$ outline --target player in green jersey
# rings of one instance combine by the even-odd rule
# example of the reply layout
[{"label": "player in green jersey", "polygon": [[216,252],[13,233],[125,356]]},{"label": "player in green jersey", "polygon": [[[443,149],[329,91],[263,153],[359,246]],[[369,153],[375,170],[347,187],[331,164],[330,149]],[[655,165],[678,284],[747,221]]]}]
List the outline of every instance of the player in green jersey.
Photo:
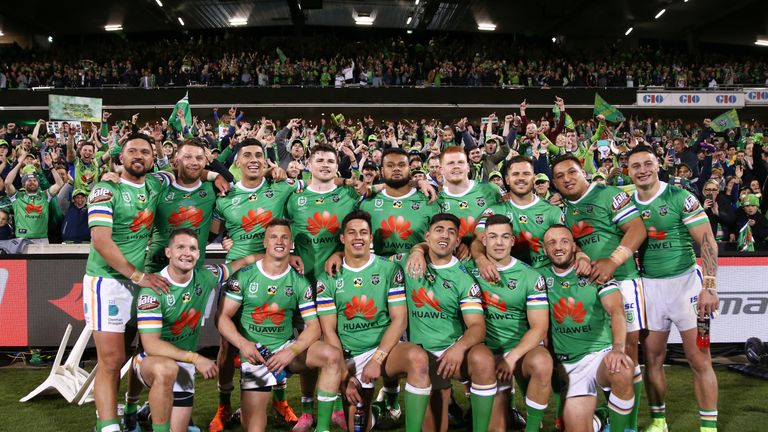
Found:
[{"label": "player in green jersey", "polygon": [[168,237],[173,230],[180,228],[189,228],[198,233],[198,240],[200,247],[200,258],[197,265],[202,266],[205,259],[205,246],[207,242],[211,224],[214,205],[217,200],[214,185],[201,179],[206,163],[205,146],[197,140],[185,140],[179,144],[178,150],[175,155],[176,161],[175,165],[178,172],[175,182],[168,187],[164,194],[160,197],[154,222],[151,240],[145,261],[145,270],[149,272],[157,272],[167,264],[165,249],[168,244]]},{"label": "player in green jersey", "polygon": [[[640,330],[646,329],[646,320],[643,287],[634,259],[634,254],[647,237],[645,228],[636,207],[627,193],[617,187],[587,182],[586,175],[577,158],[572,155],[564,155],[552,161],[553,182],[563,196],[565,225],[569,227],[581,250],[589,256],[593,263],[590,281],[603,283],[613,278],[617,281],[623,297],[627,324],[627,353],[635,363],[634,375],[635,393],[640,394],[642,387],[642,377],[638,359],[638,346]],[[637,415],[639,408],[639,397],[632,413],[631,429],[637,430]]]},{"label": "player in green jersey", "polygon": [[[194,381],[195,369],[206,379],[213,378],[218,372],[215,362],[196,353],[202,318],[211,299],[210,295],[231,273],[255,262],[255,257],[251,255],[228,264],[201,268],[197,266],[201,254],[198,244],[198,233],[191,228],[179,228],[170,233],[165,251],[170,263],[159,273],[170,282],[169,292],[159,294],[148,288],[142,288],[137,295],[137,321],[143,352],[134,357],[133,368],[137,375],[150,389],[149,399],[152,415],[153,431],[186,430],[190,422],[194,396]],[[130,425],[128,430],[134,430],[136,426]]]},{"label": "player in green jersey", "polygon": [[442,190],[439,194],[438,202],[442,212],[456,215],[459,219],[461,224],[458,236],[462,239],[462,244],[458,247],[457,255],[460,260],[469,255],[469,246],[475,234],[475,228],[479,220],[479,216],[490,206],[499,203],[501,199],[501,193],[497,186],[491,183],[477,182],[469,179],[469,165],[466,153],[461,147],[456,146],[445,149],[441,154],[440,158],[445,182]]},{"label": "player in green jersey", "polygon": [[[403,282],[404,276],[398,264],[371,253],[370,248],[373,237],[370,214],[359,210],[348,214],[342,222],[340,239],[344,246],[344,263],[335,277],[324,274],[317,279],[317,307],[325,340],[348,353],[347,366],[351,375],[346,386],[346,396],[348,403],[348,430],[354,430],[354,413],[358,404],[369,414],[375,380],[381,377],[395,378],[406,375],[405,398],[407,431],[421,431],[431,389],[427,354],[423,349],[412,343],[398,341],[406,329],[408,320]],[[366,415],[366,431],[372,427],[371,415]]]},{"label": "player in green jersey", "polygon": [[[695,397],[699,405],[700,430],[704,432],[716,432],[718,386],[708,347],[700,348],[696,346],[697,328],[697,317],[708,320],[710,315],[717,311],[719,302],[716,286],[718,248],[707,217],[697,198],[685,190],[660,181],[658,177],[659,164],[653,150],[646,146],[638,146],[629,155],[629,174],[637,188],[633,200],[648,231],[648,239],[640,251],[641,274],[645,291],[649,334],[644,341],[644,351],[646,359],[645,377],[652,421],[646,432],[666,432],[665,408],[666,384],[663,367],[667,341],[672,324],[676,325],[682,340],[685,354],[693,370]],[[701,252],[703,275],[697,265],[693,247],[695,241]]]},{"label": "player in green jersey", "polygon": [[[27,155],[23,149],[19,149],[18,163],[9,173],[5,180],[5,191],[11,202],[11,207],[13,211],[16,237],[27,239],[35,243],[48,244],[48,231],[50,202],[65,183],[56,169],[50,170],[56,183],[45,191],[40,190],[40,183],[34,171],[22,173],[21,181],[24,190],[17,191],[13,185],[17,175],[25,168],[25,160]],[[29,165],[29,169],[34,168]]]},{"label": "player in green jersey", "polygon": [[[117,402],[117,387],[121,368],[125,360],[125,341],[133,339],[133,331],[126,332],[126,327],[131,319],[133,307],[133,292],[137,285],[167,292],[170,283],[164,277],[143,272],[144,254],[155,214],[157,201],[163,189],[162,184],[154,177],[146,176],[152,169],[154,153],[150,137],[142,134],[131,134],[121,149],[120,157],[123,167],[118,183],[102,182],[95,185],[89,197],[88,213],[92,244],[86,267],[86,274],[83,279],[83,300],[86,325],[92,329],[99,362],[94,385],[94,398],[99,418],[97,422],[97,432],[116,432],[120,430],[116,412]],[[169,184],[172,177],[166,173],[166,180]]]},{"label": "player in green jersey", "polygon": [[426,417],[424,430],[445,432],[448,428],[448,407],[450,399],[451,379],[471,381],[472,430],[488,430],[496,390],[495,361],[491,352],[483,343],[486,333],[486,326],[483,314],[480,287],[466,269],[453,254],[461,241],[459,236],[460,222],[456,216],[449,213],[439,213],[431,219],[429,229],[425,236],[427,248],[415,247],[412,254],[423,254],[429,265],[420,277],[406,276],[406,296],[408,307],[408,332],[409,340],[422,346],[429,354],[432,385],[435,390],[432,394],[431,408]]},{"label": "player in green jersey", "polygon": [[551,341],[554,352],[568,376],[568,386],[564,409],[564,423],[566,431],[589,432],[600,430],[600,425],[594,426],[593,419],[596,406],[597,386],[611,392],[608,401],[611,431],[624,431],[630,427],[630,416],[634,405],[633,376],[634,362],[625,354],[626,324],[622,296],[615,281],[591,282],[588,277],[578,276],[575,270],[576,242],[567,226],[557,224],[549,228],[544,237],[544,246],[552,266],[540,269],[545,280],[550,308]]},{"label": "player in green jersey", "polygon": [[[295,373],[310,369],[320,369],[318,389],[318,413],[317,430],[322,432],[330,429],[331,416],[343,368],[343,357],[340,349],[326,342],[319,341],[321,330],[320,324],[317,320],[313,289],[307,280],[289,266],[290,251],[293,245],[289,221],[282,219],[273,219],[267,227],[264,241],[265,257],[254,265],[243,269],[230,281],[218,320],[218,327],[223,336],[240,351],[242,363],[241,370],[241,386],[242,424],[244,429],[250,431],[264,431],[266,427],[266,409],[270,399],[270,387],[278,383],[278,377],[282,372]],[[294,341],[294,318],[300,318],[304,321],[304,329]],[[262,346],[269,350],[271,355],[264,359]],[[239,315],[237,325],[232,319]]]},{"label": "player in green jersey", "polygon": [[513,376],[526,385],[526,397],[527,417],[526,432],[537,432],[546,410],[551,389],[552,367],[552,358],[544,347],[540,345],[546,336],[549,324],[547,295],[543,277],[528,265],[514,258],[510,255],[515,239],[510,221],[505,215],[492,215],[487,218],[483,242],[486,247],[487,259],[496,264],[500,277],[496,282],[485,281],[473,265],[468,268],[480,285],[485,313],[486,329],[485,343],[496,357],[496,370],[499,386],[495,400],[490,430],[507,431],[507,411]]},{"label": "player in green jersey", "polygon": [[[386,256],[406,252],[412,247],[422,241],[428,228],[430,218],[439,211],[438,203],[430,203],[429,199],[411,185],[411,177],[408,162],[408,154],[400,148],[389,148],[383,153],[381,172],[385,187],[381,192],[361,202],[359,208],[371,214],[374,233],[373,247],[376,254]],[[425,185],[423,189],[430,188],[424,180]]]}]

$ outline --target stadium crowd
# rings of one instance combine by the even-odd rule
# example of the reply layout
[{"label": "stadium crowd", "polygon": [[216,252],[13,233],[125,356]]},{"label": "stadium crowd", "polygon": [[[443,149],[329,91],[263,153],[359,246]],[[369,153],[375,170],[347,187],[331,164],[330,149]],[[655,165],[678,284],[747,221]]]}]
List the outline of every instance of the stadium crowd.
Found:
[{"label": "stadium crowd", "polygon": [[704,50],[699,56],[691,56],[672,47],[642,46],[634,50],[614,46],[588,51],[537,40],[519,40],[514,43],[489,35],[466,37],[442,35],[425,38],[394,36],[382,38],[323,33],[323,37],[308,36],[298,37],[258,36],[245,33],[226,33],[217,35],[196,35],[185,38],[147,39],[105,37],[76,41],[43,49],[24,49],[16,45],[1,47],[0,52],[0,89],[23,89],[41,86],[66,87],[88,87],[119,86],[149,88],[195,85],[220,86],[260,86],[285,85],[329,87],[350,85],[371,86],[442,86],[617,87],[662,86],[669,88],[707,88],[738,85],[768,85],[768,65],[762,58],[730,53],[726,50]]},{"label": "stadium crowd", "polygon": [[[233,182],[240,179],[234,160],[241,141],[252,137],[264,143],[268,159],[285,170],[289,178],[309,180],[307,156],[316,144],[330,144],[338,153],[340,178],[358,178],[371,185],[381,183],[381,156],[387,148],[399,147],[407,151],[414,178],[427,180],[438,192],[445,181],[439,157],[444,147],[461,145],[471,162],[471,179],[495,184],[503,191],[510,190],[504,175],[509,160],[518,154],[534,159],[537,195],[561,206],[560,195],[551,182],[550,159],[562,154],[577,155],[591,181],[620,186],[630,191],[634,189],[627,171],[627,152],[639,144],[651,145],[661,162],[660,178],[686,188],[700,198],[719,242],[737,242],[740,229],[749,223],[755,243],[768,241],[768,200],[764,199],[768,176],[763,125],[759,120],[717,133],[710,126],[711,119],[691,123],[676,119],[630,118],[619,124],[609,124],[593,119],[572,120],[569,115],[528,119],[524,101],[519,113],[471,120],[465,117],[449,123],[433,119],[351,119],[337,113],[316,123],[301,118],[286,119],[249,118],[234,108],[220,114],[217,109],[206,119],[195,117],[178,131],[165,120],[158,124],[140,121],[139,117],[118,120],[105,111],[102,124],[86,125],[81,136],[64,129],[57,134],[47,133],[46,120],[39,120],[32,130],[9,123],[0,129],[0,214],[0,240],[17,238],[32,242],[88,242],[89,238],[85,198],[100,177],[114,168],[121,145],[131,132],[142,131],[158,137],[155,170],[169,170],[178,144],[186,138],[198,138],[209,149],[208,156]],[[23,195],[38,198],[15,200]],[[557,101],[565,114],[564,101]]]}]

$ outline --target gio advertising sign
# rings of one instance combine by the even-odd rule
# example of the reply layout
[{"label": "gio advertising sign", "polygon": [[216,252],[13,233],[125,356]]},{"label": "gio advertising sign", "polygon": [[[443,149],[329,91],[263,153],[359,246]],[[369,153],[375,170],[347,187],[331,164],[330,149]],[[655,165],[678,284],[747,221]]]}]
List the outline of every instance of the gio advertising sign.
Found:
[{"label": "gio advertising sign", "polygon": [[745,92],[718,92],[700,91],[698,92],[657,92],[645,93],[637,92],[637,106],[653,108],[718,108],[740,108],[745,106]]}]

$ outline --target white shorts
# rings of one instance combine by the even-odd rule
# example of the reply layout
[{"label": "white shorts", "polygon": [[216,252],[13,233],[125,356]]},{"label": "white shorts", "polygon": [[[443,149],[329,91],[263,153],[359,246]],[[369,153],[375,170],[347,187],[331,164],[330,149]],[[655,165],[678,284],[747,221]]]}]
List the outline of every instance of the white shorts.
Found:
[{"label": "white shorts", "polygon": [[83,279],[83,293],[84,315],[86,324],[92,331],[100,331],[124,333],[127,325],[135,321],[134,293],[138,286],[129,281],[85,275]]},{"label": "white shorts", "polygon": [[622,294],[626,319],[627,333],[645,329],[647,324],[644,285],[640,278],[618,281],[619,288]]},{"label": "white shorts", "polygon": [[[581,396],[596,396],[598,387],[597,380],[597,375],[598,369],[604,358],[613,349],[609,347],[601,351],[590,353],[575,363],[563,365],[568,376],[568,386],[566,398]],[[610,388],[604,388],[605,391]]]},{"label": "white shorts", "polygon": [[362,388],[367,389],[371,389],[375,387],[375,383],[373,382],[365,384],[362,380],[362,373],[364,368],[372,358],[375,353],[377,348],[373,348],[373,349],[347,359],[346,360],[348,370],[359,382]]},{"label": "white shorts", "polygon": [[676,277],[655,279],[651,278],[643,278],[645,290],[647,306],[648,329],[653,331],[666,332],[670,331],[672,322],[680,332],[696,328],[697,322],[697,308],[698,296],[702,288],[702,277],[699,267],[695,266],[689,271]]},{"label": "white shorts", "polygon": [[[176,380],[173,387],[173,392],[183,392],[194,393],[195,370],[195,366],[190,363],[180,362],[176,361],[179,368]],[[149,388],[150,386],[145,381],[141,373],[141,368],[142,360],[147,357],[146,353],[142,352],[134,356],[133,368],[137,376],[143,385]]]},{"label": "white shorts", "polygon": [[[243,360],[241,364],[241,373],[240,384],[241,390],[253,390],[271,386],[276,386],[278,382],[273,373],[269,371],[267,367],[263,364],[259,365],[255,365]],[[294,342],[292,341],[288,341],[272,352],[274,354],[285,348]],[[290,374],[290,372],[287,368],[285,369],[286,374]]]}]

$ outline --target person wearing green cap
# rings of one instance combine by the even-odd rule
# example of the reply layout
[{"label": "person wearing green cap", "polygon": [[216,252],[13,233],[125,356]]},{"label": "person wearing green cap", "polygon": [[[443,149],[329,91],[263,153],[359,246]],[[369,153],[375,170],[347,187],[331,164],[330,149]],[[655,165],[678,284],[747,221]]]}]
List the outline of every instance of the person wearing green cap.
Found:
[{"label": "person wearing green cap", "polygon": [[489,182],[497,185],[502,194],[506,193],[505,186],[504,187],[503,177],[499,171],[492,171],[489,175]]},{"label": "person wearing green cap", "polygon": [[[17,165],[9,172],[5,182],[5,190],[11,201],[14,217],[15,234],[17,238],[27,238],[35,243],[48,244],[48,222],[50,203],[64,183],[56,170],[50,170],[56,183],[45,191],[41,191],[39,182],[33,165],[27,165],[26,161],[27,155],[24,150],[20,148]],[[12,185],[20,170],[22,174],[21,181],[23,189],[19,191]]]},{"label": "person wearing green cap", "polygon": [[593,175],[591,181],[592,183],[607,184],[607,179],[605,174],[599,171],[594,174]]},{"label": "person wearing green cap", "polygon": [[62,241],[66,243],[81,243],[90,241],[90,230],[88,226],[87,197],[90,191],[80,188],[73,191],[71,204],[67,209],[62,226]]},{"label": "person wearing green cap", "polygon": [[548,176],[544,173],[538,173],[534,178],[534,193],[540,198],[548,202],[552,195],[550,189],[550,181]]},{"label": "person wearing green cap", "polygon": [[[78,142],[78,150],[75,149],[74,134],[69,132],[69,124],[64,122],[64,133],[67,140],[67,150],[66,157],[69,176],[73,179],[73,188],[85,190],[89,192],[101,174],[107,170],[106,164],[111,158],[110,152],[105,152],[96,158],[96,152],[98,147],[98,143],[84,140]],[[98,140],[98,134],[94,132],[92,138],[94,141]]]},{"label": "person wearing green cap", "polygon": [[741,199],[737,213],[737,227],[742,227],[748,224],[751,229],[753,237],[755,242],[760,242],[765,241],[768,236],[768,220],[760,212],[760,198],[755,194],[749,194]]}]

